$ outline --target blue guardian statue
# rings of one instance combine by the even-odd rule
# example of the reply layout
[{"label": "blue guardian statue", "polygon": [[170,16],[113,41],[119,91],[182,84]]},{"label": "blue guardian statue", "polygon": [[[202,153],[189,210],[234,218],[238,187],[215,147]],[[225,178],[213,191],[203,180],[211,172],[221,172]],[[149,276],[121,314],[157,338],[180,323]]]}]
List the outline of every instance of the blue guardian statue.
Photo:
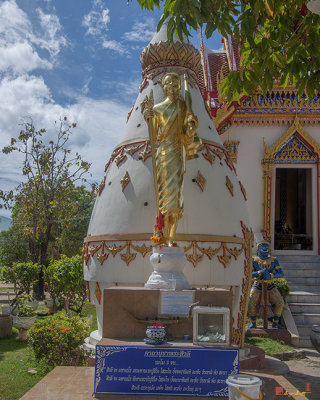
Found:
[{"label": "blue guardian statue", "polygon": [[[249,301],[248,314],[251,320],[251,324],[248,328],[256,328],[256,316],[263,317],[265,308],[266,310],[268,319],[269,318],[273,317],[272,327],[275,328],[282,329],[283,327],[278,323],[284,307],[284,301],[279,291],[273,282],[273,278],[280,278],[284,276],[281,266],[276,258],[270,256],[270,244],[264,241],[257,244],[257,256],[253,256],[253,267],[252,278],[254,279],[254,283],[251,289]],[[267,291],[267,295],[262,294],[265,289]]]}]

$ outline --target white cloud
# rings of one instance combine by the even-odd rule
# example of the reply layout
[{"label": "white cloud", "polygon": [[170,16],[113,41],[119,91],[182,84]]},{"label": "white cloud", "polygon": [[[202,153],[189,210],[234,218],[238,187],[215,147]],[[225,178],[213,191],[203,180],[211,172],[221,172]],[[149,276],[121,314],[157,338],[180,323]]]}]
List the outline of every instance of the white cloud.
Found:
[{"label": "white cloud", "polygon": [[28,39],[29,41],[32,31],[32,27],[30,22],[27,16],[23,10],[18,7],[15,0],[9,0],[3,2],[0,6],[0,38],[8,43],[13,43],[24,40]]},{"label": "white cloud", "polygon": [[92,76],[90,76],[86,81],[81,90],[81,91],[83,95],[87,95],[89,91],[89,86],[92,80]]},{"label": "white cloud", "polygon": [[102,47],[106,49],[112,50],[120,54],[121,55],[129,54],[129,53],[125,47],[119,42],[114,40],[104,40],[102,43]]},{"label": "white cloud", "polygon": [[108,25],[110,21],[109,10],[108,8],[103,8],[103,4],[101,0],[94,0],[93,7],[89,13],[83,17],[82,24],[86,29],[87,27],[86,34],[91,35],[99,37],[104,35],[108,29]]},{"label": "white cloud", "polygon": [[64,47],[68,44],[66,38],[59,33],[63,30],[62,29],[59,19],[56,15],[52,14],[45,14],[39,7],[37,10],[39,17],[41,26],[43,30],[42,35],[43,33],[43,38],[38,38],[37,42],[40,48],[45,49],[49,52],[51,57],[56,57],[59,53],[62,47]]},{"label": "white cloud", "polygon": [[[126,117],[130,107],[110,100],[97,100],[84,96],[78,97],[74,103],[63,107],[53,101],[50,91],[41,77],[24,75],[16,78],[4,78],[0,84],[0,148],[9,145],[11,137],[16,137],[21,128],[20,124],[31,116],[37,129],[46,128],[49,134],[54,132],[54,122],[61,117],[67,116],[69,121],[78,123],[71,137],[70,147],[74,151],[78,151],[86,161],[92,163],[91,171],[93,181],[101,182],[104,172],[104,167],[114,147],[118,142],[126,122]],[[0,188],[13,188],[22,178],[20,171],[22,160],[17,154],[4,155],[0,152],[0,168],[1,172],[0,183]]]},{"label": "white cloud", "polygon": [[156,24],[154,19],[152,18],[147,18],[145,22],[141,22],[141,21],[134,23],[134,24],[131,31],[127,32],[124,33],[123,38],[128,41],[137,42],[143,42],[150,41],[154,35],[156,31]]},{"label": "white cloud", "polygon": [[16,74],[28,72],[33,70],[37,68],[51,68],[52,64],[46,60],[43,59],[42,60],[29,43],[25,42],[20,42],[6,45],[0,41],[0,71],[3,72],[8,71],[12,72]]},{"label": "white cloud", "polygon": [[[40,31],[34,32],[32,25],[27,15],[23,10],[19,8],[15,0],[7,0],[0,4],[0,71],[18,74],[32,71],[37,68],[52,68],[52,61],[58,54],[63,46],[67,46],[67,39],[60,33],[61,27],[58,17],[52,14],[45,14],[39,9],[37,10],[40,23]],[[36,48],[46,49],[49,53],[51,58],[47,59],[39,56]]]}]

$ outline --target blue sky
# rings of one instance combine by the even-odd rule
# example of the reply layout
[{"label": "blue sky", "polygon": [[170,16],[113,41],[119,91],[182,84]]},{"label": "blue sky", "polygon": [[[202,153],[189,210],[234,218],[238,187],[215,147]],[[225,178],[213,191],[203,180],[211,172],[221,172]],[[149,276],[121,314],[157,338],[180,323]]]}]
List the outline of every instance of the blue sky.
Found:
[{"label": "blue sky", "polygon": [[[54,128],[54,121],[66,115],[69,120],[78,123],[70,142],[71,149],[80,153],[84,159],[92,163],[91,172],[93,181],[100,182],[102,178],[104,167],[125,126],[127,114],[135,101],[141,79],[140,53],[152,38],[161,14],[159,10],[151,11],[141,10],[136,0],[127,5],[127,0],[0,0],[0,147],[8,145],[11,137],[16,136],[21,128],[21,122],[31,116],[37,128],[45,127],[50,133]],[[0,152],[0,189],[5,190],[13,188],[21,181],[20,169],[22,161],[17,155],[5,155]],[[209,48],[217,49],[221,47],[221,39],[216,35],[205,43]],[[192,42],[198,49],[199,45],[199,33],[194,31]],[[0,214],[9,215],[1,209]]]}]

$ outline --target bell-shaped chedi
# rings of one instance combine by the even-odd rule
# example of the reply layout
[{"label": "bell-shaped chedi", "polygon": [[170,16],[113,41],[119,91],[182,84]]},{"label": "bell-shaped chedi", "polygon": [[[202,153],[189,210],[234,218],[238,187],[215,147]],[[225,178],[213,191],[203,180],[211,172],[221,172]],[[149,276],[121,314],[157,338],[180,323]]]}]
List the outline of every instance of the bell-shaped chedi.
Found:
[{"label": "bell-shaped chedi", "polygon": [[[195,154],[189,157],[186,145],[183,150],[186,161],[183,165],[183,206],[177,222],[174,240],[179,247],[183,249],[188,261],[184,273],[191,287],[217,288],[233,290],[232,331],[232,342],[242,346],[248,293],[251,280],[251,232],[249,228],[245,189],[238,180],[235,168],[217,133],[201,93],[202,83],[202,71],[200,55],[197,49],[189,43],[182,43],[176,38],[172,44],[167,41],[165,24],[141,54],[142,80],[136,102],[128,115],[126,128],[105,167],[105,175],[100,185],[83,250],[84,276],[87,281],[91,302],[96,303],[98,314],[98,325],[101,332],[101,312],[103,289],[112,286],[143,286],[152,272],[150,260],[154,243],[150,240],[158,211],[154,179],[153,163],[146,112],[151,93],[155,105],[163,104],[166,98],[162,85],[164,76],[177,75],[181,84],[180,95],[194,117],[192,127],[198,144],[191,145]],[[160,145],[155,139],[155,147]],[[185,123],[184,132],[188,129]],[[167,178],[161,183],[166,184]]]}]

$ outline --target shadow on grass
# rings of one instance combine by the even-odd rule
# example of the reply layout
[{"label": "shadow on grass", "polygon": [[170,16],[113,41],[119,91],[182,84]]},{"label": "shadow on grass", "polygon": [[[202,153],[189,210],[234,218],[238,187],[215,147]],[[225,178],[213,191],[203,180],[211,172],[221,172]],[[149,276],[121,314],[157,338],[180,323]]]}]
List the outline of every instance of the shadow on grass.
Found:
[{"label": "shadow on grass", "polygon": [[1,338],[0,341],[0,362],[3,358],[5,353],[18,351],[26,349],[28,345],[26,341],[22,341],[17,339],[18,331],[14,327],[12,336],[5,338]]}]

